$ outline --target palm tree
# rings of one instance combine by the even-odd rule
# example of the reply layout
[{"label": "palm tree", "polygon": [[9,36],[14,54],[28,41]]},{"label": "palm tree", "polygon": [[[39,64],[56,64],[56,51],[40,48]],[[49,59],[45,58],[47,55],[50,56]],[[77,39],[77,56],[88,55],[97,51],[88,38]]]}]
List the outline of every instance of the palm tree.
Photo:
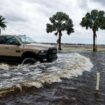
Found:
[{"label": "palm tree", "polygon": [[92,29],[93,35],[93,50],[94,52],[98,50],[97,49],[96,42],[97,36],[96,32],[100,29],[105,29],[105,12],[104,11],[92,10],[91,13],[87,13],[85,16],[84,18],[83,16],[81,23],[79,24],[83,27],[86,27],[87,30],[88,28]]},{"label": "palm tree", "polygon": [[46,25],[47,29],[46,27],[47,34],[48,33],[55,31],[55,35],[57,36],[58,34],[58,38],[57,42],[59,46],[58,47],[59,50],[61,50],[61,43],[62,31],[67,31],[67,33],[68,35],[72,33],[73,31],[74,33],[73,25],[72,21],[66,13],[61,12],[57,12],[56,14],[49,18],[49,19],[51,23]]},{"label": "palm tree", "polygon": [[5,20],[5,18],[1,16],[0,17],[0,35],[1,33],[1,29],[5,29],[7,27],[5,23],[6,23]]}]

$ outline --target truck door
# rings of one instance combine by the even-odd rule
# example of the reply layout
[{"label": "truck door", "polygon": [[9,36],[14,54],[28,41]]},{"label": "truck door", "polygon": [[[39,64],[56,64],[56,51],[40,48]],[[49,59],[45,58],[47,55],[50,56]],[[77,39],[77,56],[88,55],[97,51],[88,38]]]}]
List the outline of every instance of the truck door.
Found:
[{"label": "truck door", "polygon": [[4,43],[0,44],[0,55],[11,57],[17,57],[21,56],[22,51],[22,47],[19,42],[16,38],[15,36],[11,36],[7,35],[9,36],[2,36],[4,41],[2,42]]}]

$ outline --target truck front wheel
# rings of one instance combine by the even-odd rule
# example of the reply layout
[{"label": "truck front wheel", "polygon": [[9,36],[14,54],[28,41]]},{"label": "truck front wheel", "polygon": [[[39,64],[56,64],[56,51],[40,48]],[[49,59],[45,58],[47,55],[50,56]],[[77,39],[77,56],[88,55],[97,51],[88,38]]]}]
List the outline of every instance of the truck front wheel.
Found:
[{"label": "truck front wheel", "polygon": [[37,60],[36,59],[35,55],[30,53],[26,54],[25,53],[22,57],[22,61],[21,64],[32,64],[36,63]]}]

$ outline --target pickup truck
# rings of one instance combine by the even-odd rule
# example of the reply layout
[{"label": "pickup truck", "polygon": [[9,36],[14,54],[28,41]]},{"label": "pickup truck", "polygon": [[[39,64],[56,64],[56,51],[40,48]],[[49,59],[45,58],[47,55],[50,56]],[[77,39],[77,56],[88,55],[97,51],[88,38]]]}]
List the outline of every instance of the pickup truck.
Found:
[{"label": "pickup truck", "polygon": [[57,48],[51,45],[43,44],[38,43],[34,41],[29,37],[25,35],[0,35],[0,62],[5,62],[20,63],[25,62],[23,63],[34,62],[38,61],[43,62],[51,62],[57,59]]}]

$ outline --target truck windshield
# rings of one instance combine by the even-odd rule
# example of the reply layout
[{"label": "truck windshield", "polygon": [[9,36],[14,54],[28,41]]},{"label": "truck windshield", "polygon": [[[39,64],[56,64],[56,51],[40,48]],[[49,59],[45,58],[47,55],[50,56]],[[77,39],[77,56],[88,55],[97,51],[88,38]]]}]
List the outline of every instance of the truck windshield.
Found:
[{"label": "truck windshield", "polygon": [[19,38],[24,44],[37,43],[33,40],[31,40],[33,39],[25,35],[20,35]]}]

